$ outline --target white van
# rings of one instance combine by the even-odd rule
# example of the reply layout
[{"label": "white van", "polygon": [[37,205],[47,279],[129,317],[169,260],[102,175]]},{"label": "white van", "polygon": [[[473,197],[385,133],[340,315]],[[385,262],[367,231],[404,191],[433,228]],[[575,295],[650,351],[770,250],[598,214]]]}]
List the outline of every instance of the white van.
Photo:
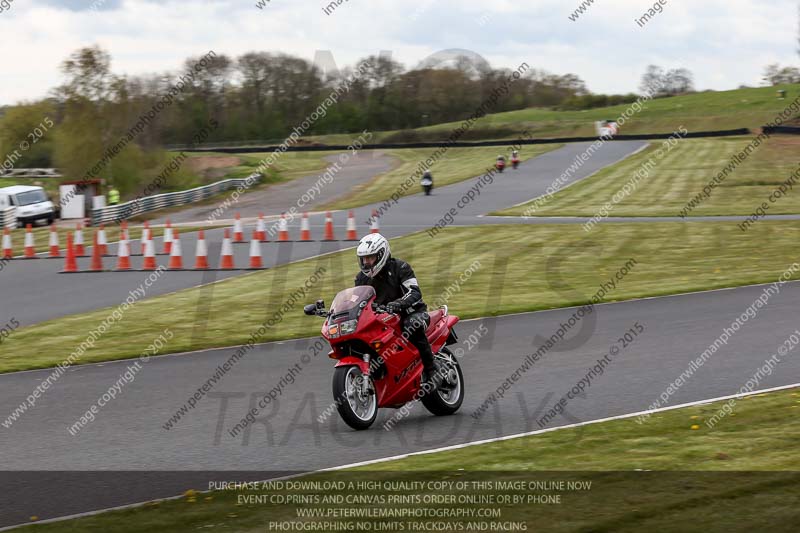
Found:
[{"label": "white van", "polygon": [[55,216],[55,211],[53,203],[49,200],[43,188],[36,186],[9,186],[11,187],[0,188],[0,211],[9,207],[17,207],[16,214],[19,226],[23,227],[28,223],[34,224],[39,220],[44,220],[49,224],[53,223]]}]

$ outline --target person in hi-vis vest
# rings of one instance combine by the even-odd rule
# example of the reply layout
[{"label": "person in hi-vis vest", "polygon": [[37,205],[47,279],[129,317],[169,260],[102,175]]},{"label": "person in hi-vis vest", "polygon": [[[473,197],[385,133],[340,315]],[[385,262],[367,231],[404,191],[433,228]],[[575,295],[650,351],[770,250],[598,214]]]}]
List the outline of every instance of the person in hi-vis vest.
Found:
[{"label": "person in hi-vis vest", "polygon": [[109,189],[108,196],[108,201],[109,205],[116,205],[119,203],[120,199],[120,194],[118,190],[114,187],[113,186]]}]

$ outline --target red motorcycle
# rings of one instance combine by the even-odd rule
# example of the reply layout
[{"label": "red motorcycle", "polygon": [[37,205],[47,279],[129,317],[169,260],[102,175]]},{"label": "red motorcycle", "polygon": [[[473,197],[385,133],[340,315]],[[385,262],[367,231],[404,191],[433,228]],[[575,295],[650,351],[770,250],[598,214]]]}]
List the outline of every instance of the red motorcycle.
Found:
[{"label": "red motorcycle", "polygon": [[505,158],[501,156],[502,157],[498,157],[496,161],[496,165],[495,165],[498,172],[502,173],[505,168],[506,164],[506,162]]},{"label": "red motorcycle", "polygon": [[520,163],[520,159],[517,157],[512,157],[512,165],[515,170],[518,169]]},{"label": "red motorcycle", "polygon": [[332,346],[329,358],[337,360],[332,385],[335,404],[342,419],[351,427],[358,430],[368,429],[376,419],[379,408],[400,408],[418,398],[432,414],[439,416],[451,415],[460,408],[464,397],[464,382],[459,363],[447,346],[458,342],[453,327],[460,318],[449,314],[446,306],[429,313],[430,325],[426,332],[442,378],[441,386],[434,391],[427,391],[427,384],[421,385],[422,366],[418,350],[402,334],[402,318],[375,304],[375,289],[370,286],[360,286],[341,291],[335,298],[328,312],[322,300],[304,307],[305,315],[316,315],[326,318],[321,334]]}]

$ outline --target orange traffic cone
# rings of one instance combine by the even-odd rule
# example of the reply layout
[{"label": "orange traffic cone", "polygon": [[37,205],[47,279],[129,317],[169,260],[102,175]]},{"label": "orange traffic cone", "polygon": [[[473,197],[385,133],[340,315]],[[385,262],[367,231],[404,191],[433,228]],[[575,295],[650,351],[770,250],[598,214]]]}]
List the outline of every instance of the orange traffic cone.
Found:
[{"label": "orange traffic cone", "polygon": [[103,224],[101,224],[98,230],[97,241],[97,245],[99,248],[100,255],[104,256],[108,254],[106,233]]},{"label": "orange traffic cone", "polygon": [[234,234],[233,238],[234,242],[239,243],[244,242],[243,233],[243,228],[239,212],[235,216],[234,229]]},{"label": "orange traffic cone", "polygon": [[259,241],[263,242],[267,242],[265,222],[262,213],[260,213],[257,223],[256,232],[256,237]]},{"label": "orange traffic cone", "polygon": [[260,248],[260,242],[256,235],[255,230],[250,245],[250,269],[263,269],[263,263]]},{"label": "orange traffic cone", "polygon": [[168,218],[166,222],[166,227],[164,231],[163,244],[163,253],[169,255],[171,252],[172,243],[173,239],[173,232],[170,221]]},{"label": "orange traffic cone", "polygon": [[142,231],[142,236],[140,241],[141,243],[141,253],[144,257],[146,250],[146,240],[152,236],[149,232],[149,225],[148,221],[144,221],[144,227]]},{"label": "orange traffic cone", "polygon": [[331,241],[335,240],[333,222],[333,220],[330,211],[326,212],[325,224],[325,228],[324,241]]},{"label": "orange traffic cone", "polygon": [[309,223],[308,214],[306,211],[303,215],[301,222],[301,232],[300,241],[311,241],[310,227]]},{"label": "orange traffic cone", "polygon": [[380,231],[379,226],[378,215],[376,210],[372,210],[372,219],[370,233],[379,233]]},{"label": "orange traffic cone", "polygon": [[116,270],[129,270],[131,269],[129,244],[126,237],[127,237],[123,231],[120,240],[118,244],[118,260]]},{"label": "orange traffic cone", "polygon": [[225,229],[224,239],[223,240],[221,254],[220,269],[234,269],[234,260],[232,246],[230,239],[229,229]]},{"label": "orange traffic cone", "polygon": [[75,253],[76,257],[84,257],[85,255],[84,243],[82,229],[82,223],[78,222],[76,226],[74,243],[75,249]]},{"label": "orange traffic cone", "polygon": [[[155,250],[155,246],[152,238],[148,238],[145,242],[145,249],[143,253],[144,258],[143,261],[142,270],[155,270],[157,267],[156,263]],[[151,237],[150,232],[152,231],[148,229],[147,231],[148,237]]]},{"label": "orange traffic cone", "polygon": [[172,247],[169,260],[168,269],[173,270],[183,270],[182,256],[179,237],[177,229],[174,231],[173,238]]},{"label": "orange traffic cone", "polygon": [[73,239],[72,234],[67,234],[67,244],[65,264],[64,268],[61,273],[70,273],[78,271],[74,248],[73,243]]},{"label": "orange traffic cone", "polygon": [[25,242],[24,257],[26,259],[36,259],[35,249],[34,238],[32,231],[32,225],[27,223],[26,228]]},{"label": "orange traffic cone", "polygon": [[347,225],[347,235],[346,237],[348,241],[354,241],[358,240],[357,232],[356,223],[353,211],[351,209],[348,214]]},{"label": "orange traffic cone", "polygon": [[93,239],[93,245],[91,265],[89,270],[94,272],[103,271],[103,266],[101,256],[101,249],[99,243],[99,232],[95,232]]},{"label": "orange traffic cone", "polygon": [[289,241],[288,225],[285,217],[285,213],[281,215],[281,219],[279,223],[279,233],[278,242],[284,242]]},{"label": "orange traffic cone", "polygon": [[2,243],[3,253],[3,258],[8,259],[13,259],[13,254],[11,237],[9,228],[5,227],[4,230]]},{"label": "orange traffic cone", "polygon": [[60,250],[58,239],[58,233],[55,224],[52,224],[51,226],[49,239],[50,257],[61,257]]},{"label": "orange traffic cone", "polygon": [[209,268],[207,257],[207,247],[204,234],[204,230],[200,229],[198,234],[198,238],[196,248],[196,256],[195,269],[204,270]]}]

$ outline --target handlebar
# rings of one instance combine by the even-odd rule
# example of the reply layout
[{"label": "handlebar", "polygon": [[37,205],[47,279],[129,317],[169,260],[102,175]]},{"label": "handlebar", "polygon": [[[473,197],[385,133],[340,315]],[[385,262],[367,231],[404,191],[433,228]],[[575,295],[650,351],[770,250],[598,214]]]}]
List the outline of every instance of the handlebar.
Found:
[{"label": "handlebar", "polygon": [[396,315],[396,313],[392,313],[384,306],[373,303],[372,308],[374,312],[381,314],[389,314]]}]

